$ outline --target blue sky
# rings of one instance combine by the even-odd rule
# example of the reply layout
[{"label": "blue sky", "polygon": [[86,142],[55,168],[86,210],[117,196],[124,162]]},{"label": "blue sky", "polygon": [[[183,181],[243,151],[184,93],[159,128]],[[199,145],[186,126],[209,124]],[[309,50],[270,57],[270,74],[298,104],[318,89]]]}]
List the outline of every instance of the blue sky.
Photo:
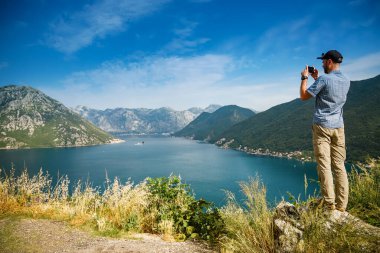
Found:
[{"label": "blue sky", "polygon": [[258,110],[263,110],[298,97],[300,72],[307,63],[321,69],[321,62],[315,58],[330,49],[338,49],[345,57],[341,68],[353,81],[380,75],[380,2],[367,0],[337,1],[261,1],[235,0],[97,0],[89,1],[1,0],[0,5],[0,85],[14,84],[31,86],[39,89],[68,106],[84,105],[100,109],[120,107],[139,108],[156,108],[165,106],[180,110],[196,106],[205,107],[210,104],[233,104]]}]

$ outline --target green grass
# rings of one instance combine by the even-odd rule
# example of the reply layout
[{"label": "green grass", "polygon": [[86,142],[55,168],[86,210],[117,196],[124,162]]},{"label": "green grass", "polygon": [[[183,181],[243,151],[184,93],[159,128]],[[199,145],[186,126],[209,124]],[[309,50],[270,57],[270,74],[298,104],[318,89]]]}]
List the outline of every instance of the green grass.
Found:
[{"label": "green grass", "polygon": [[348,207],[349,212],[363,220],[375,226],[380,227],[380,163],[373,160],[369,160],[368,163],[371,164],[369,167],[364,165],[359,165],[353,168],[349,174],[350,188]]}]

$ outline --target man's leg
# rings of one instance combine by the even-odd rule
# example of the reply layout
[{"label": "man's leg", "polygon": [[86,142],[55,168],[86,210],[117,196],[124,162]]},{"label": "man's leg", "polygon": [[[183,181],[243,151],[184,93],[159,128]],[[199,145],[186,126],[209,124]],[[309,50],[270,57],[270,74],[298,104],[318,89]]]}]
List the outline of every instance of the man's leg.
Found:
[{"label": "man's leg", "polygon": [[335,209],[335,197],[333,183],[333,177],[331,169],[330,148],[331,139],[330,134],[331,129],[324,128],[318,125],[314,124],[313,127],[313,144],[315,157],[318,165],[317,167],[320,184],[321,191],[323,199],[327,207],[331,209]]},{"label": "man's leg", "polygon": [[348,196],[349,190],[347,174],[345,169],[344,162],[346,157],[345,140],[344,128],[338,128],[340,129],[335,129],[332,138],[331,148],[332,168],[334,172],[334,178],[337,209],[343,211],[346,209],[348,201]]}]

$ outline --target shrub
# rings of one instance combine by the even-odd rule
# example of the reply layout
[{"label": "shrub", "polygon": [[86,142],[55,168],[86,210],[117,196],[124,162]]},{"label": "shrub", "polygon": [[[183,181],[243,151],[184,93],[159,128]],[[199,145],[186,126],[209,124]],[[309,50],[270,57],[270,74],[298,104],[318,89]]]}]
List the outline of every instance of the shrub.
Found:
[{"label": "shrub", "polygon": [[[202,199],[196,200],[188,184],[182,184],[180,176],[171,175],[170,177],[152,178],[147,178],[147,185],[148,189],[151,194],[150,201],[150,209],[157,211],[156,224],[161,224],[161,228],[156,228],[156,230],[162,230],[162,224],[165,224],[164,229],[167,231],[173,231],[174,237],[178,240],[184,240],[187,238],[199,238],[207,240],[211,242],[216,242],[224,230],[224,224],[218,209],[213,206],[213,204]],[[172,230],[168,229],[168,224],[172,224],[173,228]]]}]

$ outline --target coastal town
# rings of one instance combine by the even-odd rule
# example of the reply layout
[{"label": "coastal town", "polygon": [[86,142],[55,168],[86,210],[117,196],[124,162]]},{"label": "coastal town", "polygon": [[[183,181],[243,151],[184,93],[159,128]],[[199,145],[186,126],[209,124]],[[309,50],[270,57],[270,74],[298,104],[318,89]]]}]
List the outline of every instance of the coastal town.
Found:
[{"label": "coastal town", "polygon": [[226,149],[235,149],[235,150],[244,152],[251,155],[264,156],[268,156],[281,158],[294,159],[306,162],[313,161],[312,155],[305,152],[299,151],[283,152],[273,151],[268,149],[260,148],[252,148],[245,146],[240,145],[236,148],[232,148],[230,145],[236,141],[234,139],[228,140],[226,138],[222,138],[215,143],[215,144],[221,148]]}]

